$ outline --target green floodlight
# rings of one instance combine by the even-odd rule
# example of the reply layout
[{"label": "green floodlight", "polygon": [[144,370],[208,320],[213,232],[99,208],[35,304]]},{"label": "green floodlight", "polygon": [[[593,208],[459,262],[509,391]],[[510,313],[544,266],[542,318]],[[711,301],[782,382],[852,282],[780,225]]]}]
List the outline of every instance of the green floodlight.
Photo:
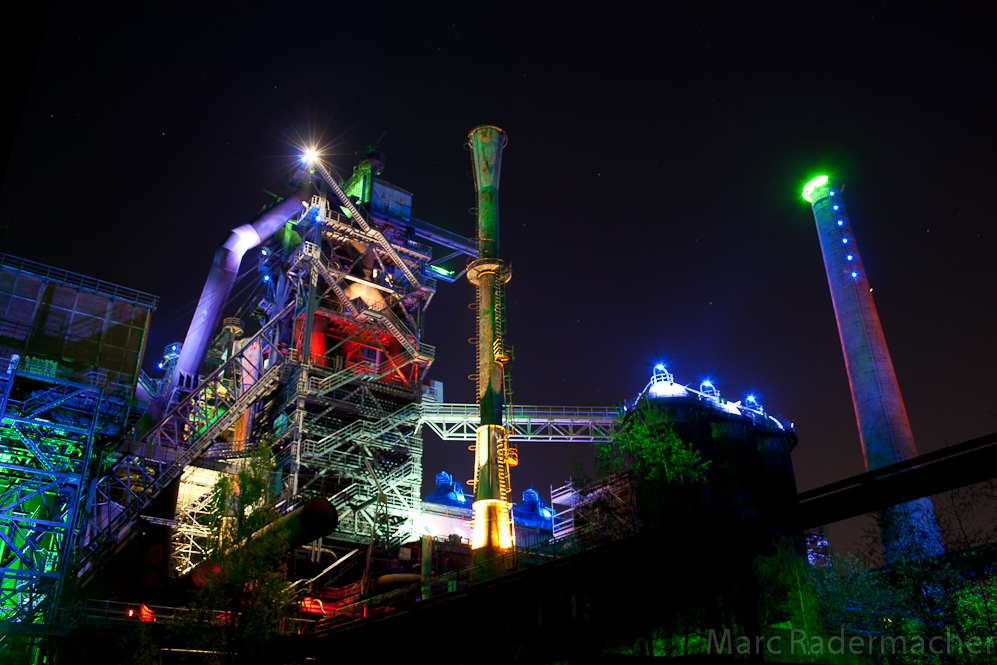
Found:
[{"label": "green floodlight", "polygon": [[450,277],[454,275],[454,271],[445,269],[440,266],[434,265],[430,265],[429,268],[435,272],[441,275]]},{"label": "green floodlight", "polygon": [[814,178],[809,182],[805,186],[802,193],[803,198],[809,203],[813,203],[812,197],[815,190],[820,187],[826,184],[829,179],[828,175],[822,175]]}]

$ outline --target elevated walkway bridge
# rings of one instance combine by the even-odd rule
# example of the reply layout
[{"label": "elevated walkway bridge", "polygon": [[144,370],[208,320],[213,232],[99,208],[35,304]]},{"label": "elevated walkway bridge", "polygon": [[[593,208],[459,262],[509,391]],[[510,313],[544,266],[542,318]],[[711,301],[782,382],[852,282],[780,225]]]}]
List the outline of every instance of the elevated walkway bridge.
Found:
[{"label": "elevated walkway bridge", "polygon": [[[510,431],[510,439],[515,442],[597,442],[610,440],[619,424],[618,411],[613,407],[553,406],[507,405],[504,410],[504,420]],[[474,441],[476,429],[479,423],[479,408],[478,404],[442,403],[424,402],[422,406],[422,423],[444,441]]]}]

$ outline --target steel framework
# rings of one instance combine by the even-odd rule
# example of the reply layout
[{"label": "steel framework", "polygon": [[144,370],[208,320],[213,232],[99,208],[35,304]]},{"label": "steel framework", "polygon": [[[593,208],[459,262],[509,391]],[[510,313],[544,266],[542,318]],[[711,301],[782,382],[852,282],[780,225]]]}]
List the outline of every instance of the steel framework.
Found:
[{"label": "steel framework", "polygon": [[[421,478],[422,381],[436,351],[421,340],[424,312],[435,291],[439,264],[432,264],[432,249],[412,238],[424,236],[458,254],[471,254],[473,243],[408,217],[411,195],[376,179],[380,161],[370,154],[347,182],[340,183],[319,159],[305,166],[317,191],[286,223],[286,232],[266,245],[258,267],[268,291],[257,309],[264,326],[247,340],[237,340],[216,370],[182,395],[162,421],[140,441],[126,441],[100,459],[100,472],[86,516],[85,567],[101,561],[124,532],[141,519],[173,527],[174,568],[179,574],[196,565],[210,549],[201,520],[210,499],[210,478],[201,467],[219,469],[249,451],[265,445],[274,454],[275,486],[281,512],[288,512],[314,497],[327,497],[340,513],[338,539],[396,545],[418,534]],[[175,520],[143,515],[156,497],[175,481],[180,483]]]},{"label": "steel framework", "polygon": [[0,254],[0,633],[24,631],[44,632],[53,627],[56,608],[71,572],[94,459],[141,414],[142,407],[133,398],[151,313],[159,302],[155,296],[15,257]]},{"label": "steel framework", "polygon": [[[367,189],[361,182],[376,175],[374,166],[364,164],[342,188],[319,161],[316,169],[349,216],[332,212],[325,198],[317,197],[311,202],[322,233],[311,242],[305,240],[292,257],[285,278],[297,284],[295,360],[270,412],[282,503],[288,508],[317,496],[326,496],[340,513],[339,538],[356,542],[377,541],[388,546],[402,543],[417,534],[420,503],[422,442],[419,404],[424,376],[435,355],[435,348],[421,341],[423,312],[435,291],[436,280],[428,272],[432,249],[408,238],[404,220],[394,217],[377,195],[384,196],[384,182]],[[373,192],[372,209],[379,210],[378,223],[369,220],[343,191]]]},{"label": "steel framework", "polygon": [[[514,441],[533,442],[588,442],[609,441],[615,433],[618,422],[617,409],[612,407],[590,407],[506,405],[503,411],[503,419],[509,430],[509,438]],[[452,441],[474,441],[479,408],[477,404],[437,403],[424,402],[422,406],[422,423],[443,440]]]},{"label": "steel framework", "polygon": [[109,552],[119,537],[125,533],[163,490],[180,477],[185,468],[204,454],[248,411],[275,387],[281,375],[285,354],[277,343],[284,319],[278,315],[243,345],[241,349],[184,397],[142,441],[127,441],[101,455],[98,477],[94,481],[87,506],[86,529],[81,545],[83,549],[83,572]]},{"label": "steel framework", "polygon": [[96,442],[118,433],[129,412],[130,386],[107,382],[107,372],[93,371],[82,377],[85,382],[61,379],[50,365],[31,364],[16,357],[0,360],[0,506],[0,629],[7,632],[49,628],[70,567],[80,523],[79,510]]}]

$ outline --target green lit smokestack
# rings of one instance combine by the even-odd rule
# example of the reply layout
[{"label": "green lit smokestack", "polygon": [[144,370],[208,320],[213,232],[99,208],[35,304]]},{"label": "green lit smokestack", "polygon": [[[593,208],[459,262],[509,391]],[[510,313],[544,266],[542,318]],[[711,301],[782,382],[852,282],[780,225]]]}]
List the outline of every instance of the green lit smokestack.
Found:
[{"label": "green lit smokestack", "polygon": [[[803,198],[811,205],[818,233],[849,381],[867,472],[917,457],[913,436],[882,327],[843,199],[843,183],[823,174],[811,180],[803,190]],[[882,546],[886,563],[894,563],[905,554],[923,553],[931,555],[941,553],[942,546],[930,498],[923,498],[879,511]]]},{"label": "green lit smokestack", "polygon": [[498,195],[502,152],[508,138],[500,128],[484,125],[471,130],[468,138],[472,156],[477,197],[478,231],[478,258],[469,265],[467,277],[476,287],[478,323],[477,346],[477,397],[480,409],[480,424],[476,433],[472,546],[476,563],[486,560],[513,546],[513,534],[508,497],[510,492],[509,467],[516,464],[516,452],[509,446],[508,431],[502,425],[504,397],[504,365],[511,359],[505,349],[504,334],[504,286],[511,276],[509,264],[500,257]]}]

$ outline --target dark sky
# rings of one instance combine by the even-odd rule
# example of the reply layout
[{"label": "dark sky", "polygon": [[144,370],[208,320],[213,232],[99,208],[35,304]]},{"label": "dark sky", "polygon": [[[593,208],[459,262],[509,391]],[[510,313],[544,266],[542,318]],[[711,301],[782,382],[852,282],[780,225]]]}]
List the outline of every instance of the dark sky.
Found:
[{"label": "dark sky", "polygon": [[[852,220],[921,453],[997,430],[996,278],[997,232],[991,199],[997,180],[997,62],[991,7],[893,3],[618,4],[593,11],[583,4],[233,3],[55,3],[33,49],[10,52],[11,88],[23,101],[0,199],[4,251],[162,296],[147,351],[147,369],[167,343],[182,339],[218,242],[267,202],[261,189],[278,187],[303,141],[320,140],[334,166],[348,173],[356,152],[388,131],[380,147],[388,158],[384,178],[415,193],[413,216],[464,235],[474,234],[474,192],[465,135],[476,124],[497,124],[509,133],[501,184],[502,249],[515,263],[507,291],[517,404],[613,405],[641,391],[655,362],[665,362],[683,384],[709,377],[733,401],[753,391],[770,411],[794,421],[801,441],[793,457],[801,491],[865,470],[813,218],[799,191],[810,177],[824,172],[844,180]],[[444,382],[446,401],[473,401],[472,288],[465,282],[441,287],[429,310],[427,340],[439,349],[430,377]],[[543,491],[571,474],[570,453],[585,446],[523,444],[513,478],[515,499],[532,482]],[[441,468],[465,480],[473,464],[465,444],[443,444],[426,438],[426,487]]]}]

